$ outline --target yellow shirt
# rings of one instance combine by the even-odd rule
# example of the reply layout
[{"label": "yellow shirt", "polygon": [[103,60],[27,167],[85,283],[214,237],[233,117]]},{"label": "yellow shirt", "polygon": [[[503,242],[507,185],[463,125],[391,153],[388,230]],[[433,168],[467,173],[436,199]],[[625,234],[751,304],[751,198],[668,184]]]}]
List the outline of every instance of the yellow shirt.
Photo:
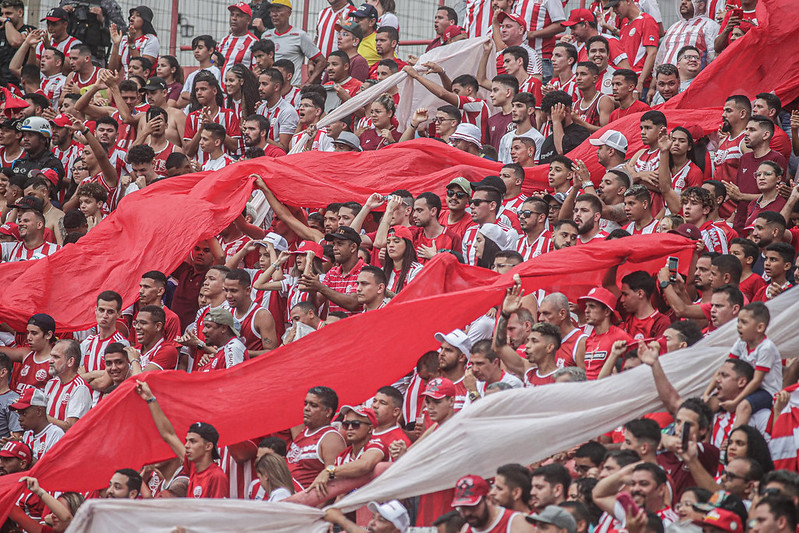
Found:
[{"label": "yellow shirt", "polygon": [[358,53],[367,60],[370,67],[382,59],[376,50],[376,34],[374,32],[360,41],[358,48]]}]

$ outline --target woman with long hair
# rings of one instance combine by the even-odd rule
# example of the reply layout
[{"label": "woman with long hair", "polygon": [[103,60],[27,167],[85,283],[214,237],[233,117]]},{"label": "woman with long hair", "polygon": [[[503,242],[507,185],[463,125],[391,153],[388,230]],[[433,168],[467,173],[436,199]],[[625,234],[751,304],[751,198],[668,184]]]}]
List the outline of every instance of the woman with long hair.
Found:
[{"label": "woman with long hair", "polygon": [[185,80],[184,76],[184,72],[176,57],[169,55],[163,55],[158,58],[156,66],[156,75],[164,80],[168,87],[167,100],[170,106],[174,107],[179,99]]},{"label": "woman with long hair", "polygon": [[227,96],[225,102],[225,107],[234,110],[241,121],[255,112],[256,105],[260,99],[258,89],[259,84],[257,79],[250,69],[239,63],[232,66],[225,74],[225,87]]},{"label": "woman with long hair", "polygon": [[677,213],[681,212],[681,192],[688,187],[701,186],[704,178],[701,168],[696,164],[693,138],[691,134],[686,128],[678,126],[668,133],[664,127],[660,133],[658,143],[660,151],[661,162],[668,161],[668,166],[660,164],[658,177],[660,190],[665,201],[665,205],[668,210],[666,214]]},{"label": "woman with long hair", "polygon": [[255,499],[262,499],[266,501],[273,502],[282,501],[295,493],[294,485],[285,458],[275,453],[267,453],[260,458],[256,464],[256,472],[260,482],[260,486],[263,490],[264,494],[259,498],[261,490]]},{"label": "woman with long hair", "polygon": [[501,251],[513,250],[516,246],[510,233],[504,230],[496,224],[490,223],[482,225],[479,229],[475,239],[476,265],[488,269],[492,268],[496,255]]},{"label": "woman with long hair", "polygon": [[361,146],[363,151],[376,150],[398,141],[401,135],[393,124],[393,119],[396,109],[396,105],[392,97],[387,94],[382,94],[372,103],[369,114],[372,123],[372,127],[365,130],[360,136]]},{"label": "woman with long hair", "polygon": [[138,6],[129,10],[129,25],[125,34],[120,36],[121,29],[112,24],[110,29],[113,45],[108,64],[110,70],[122,70],[126,78],[131,58],[143,57],[149,60],[151,64],[155,63],[160,51],[160,45],[155,28],[152,23],[154,15],[152,10],[146,6]]},{"label": "woman with long hair", "polygon": [[422,269],[422,265],[418,262],[415,250],[413,246],[413,237],[411,232],[406,226],[396,225],[389,229],[386,242],[386,256],[384,261],[383,270],[388,280],[386,290],[396,294],[400,292]]},{"label": "woman with long hair", "polygon": [[725,462],[728,466],[733,459],[740,458],[746,458],[755,460],[762,468],[764,474],[774,470],[774,464],[772,460],[768,445],[760,432],[754,427],[747,425],[741,425],[732,430],[728,437],[725,452]]}]

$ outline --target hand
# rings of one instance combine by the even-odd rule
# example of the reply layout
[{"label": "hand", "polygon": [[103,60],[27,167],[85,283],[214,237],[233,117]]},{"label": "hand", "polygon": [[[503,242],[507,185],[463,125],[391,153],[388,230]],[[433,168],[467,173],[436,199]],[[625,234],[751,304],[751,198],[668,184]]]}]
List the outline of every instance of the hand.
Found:
[{"label": "hand", "polygon": [[67,4],[62,7],[62,8],[69,13],[72,13],[74,10],[74,6],[69,4]]},{"label": "hand", "polygon": [[329,474],[326,469],[322,469],[319,473],[315,479],[312,483],[304,492],[308,493],[312,492],[316,490],[320,496],[325,497],[327,496],[327,484],[329,481]]},{"label": "hand", "polygon": [[311,275],[307,275],[303,274],[298,281],[298,286],[301,291],[309,292],[310,291],[318,291],[321,286],[322,285],[317,276]]},{"label": "hand", "polygon": [[[407,451],[407,444],[402,440],[398,440],[393,442],[389,446],[389,453],[393,460],[395,460],[402,455]],[[417,428],[421,425],[417,422],[414,427]]]},{"label": "hand", "polygon": [[103,24],[104,24],[104,18],[102,10],[103,9],[99,6],[94,6],[89,9],[89,12],[94,14],[97,18],[98,23]]},{"label": "hand", "polygon": [[387,204],[386,211],[386,215],[389,215],[397,211],[403,206],[402,197],[396,195],[392,195],[389,199]]},{"label": "hand", "polygon": [[330,508],[326,509],[325,512],[324,520],[331,523],[338,524],[345,520],[345,515],[338,509],[330,507]]},{"label": "hand", "polygon": [[159,129],[163,124],[163,118],[159,115],[158,115],[145,122],[141,133],[146,136],[151,134],[155,131]]},{"label": "hand", "polygon": [[44,30],[38,29],[27,34],[24,41],[26,43],[31,47],[36,46],[39,42],[43,42],[46,37]]},{"label": "hand", "polygon": [[57,115],[56,111],[50,107],[47,108],[42,110],[41,114],[42,118],[44,118],[48,120],[53,120]]},{"label": "hand", "polygon": [[313,142],[316,136],[317,132],[317,128],[316,124],[311,124],[306,128],[305,132],[309,138],[309,142]]},{"label": "hand", "polygon": [[207,106],[202,109],[200,119],[203,125],[212,123],[213,121],[213,117],[211,114],[211,110],[209,106]]},{"label": "hand", "polygon": [[477,390],[476,384],[477,380],[473,374],[471,368],[467,368],[464,374],[463,381],[464,386],[468,391],[472,391],[476,392]]},{"label": "hand", "polygon": [[570,43],[574,43],[575,41],[574,36],[571,34],[565,34],[561,37],[560,42]]},{"label": "hand", "polygon": [[617,340],[613,343],[611,351],[610,358],[617,359],[623,355],[627,350],[627,342],[623,340]]},{"label": "hand", "polygon": [[204,352],[198,363],[198,366],[201,367],[205,366],[211,359],[212,355],[208,353]]},{"label": "hand", "polygon": [[732,183],[723,181],[722,182],[727,190],[727,194],[729,198],[733,201],[740,201],[742,198],[742,194],[739,187]]},{"label": "hand", "polygon": [[774,298],[786,290],[782,286],[774,282],[772,282],[766,291],[768,298]]},{"label": "hand", "polygon": [[437,249],[435,241],[433,241],[431,246],[429,247],[421,244],[417,247],[416,251],[419,258],[426,259],[428,260],[433,258],[437,253]]},{"label": "hand", "polygon": [[545,96],[555,90],[555,88],[550,82],[542,87],[542,92],[543,96]]},{"label": "hand", "polygon": [[110,24],[110,36],[113,44],[118,46],[121,42],[122,38],[122,34],[115,23]]},{"label": "hand", "polygon": [[[279,255],[277,261],[275,262],[275,266],[276,268],[283,265],[290,258],[291,254],[290,254],[286,251],[282,251]],[[251,245],[254,247],[257,245]]]},{"label": "hand", "polygon": [[581,160],[575,160],[572,166],[572,174],[574,182],[574,185],[580,184],[581,186],[584,182],[592,180],[591,179],[590,173],[585,163]]},{"label": "hand", "polygon": [[143,381],[136,380],[136,392],[142,399],[146,401],[151,399],[155,397],[154,396],[149,386],[146,382],[141,382]]},{"label": "hand", "polygon": [[641,98],[639,97],[643,94],[644,86],[644,81],[643,79],[639,80],[639,81],[635,90],[639,99]]},{"label": "hand", "polygon": [[668,152],[673,145],[673,140],[671,135],[665,127],[662,127],[659,132],[658,137],[658,146],[661,152]]},{"label": "hand", "polygon": [[777,191],[779,196],[787,200],[790,198],[793,190],[792,183],[780,182],[777,187]]},{"label": "hand", "polygon": [[414,79],[418,79],[420,77],[419,73],[413,66],[409,65],[405,65],[402,70],[410,77]]},{"label": "hand", "polygon": [[502,305],[502,315],[509,315],[517,311],[522,308],[522,299],[524,295],[524,291],[521,286],[521,277],[517,274],[513,275],[514,285],[510,288],[508,288]]},{"label": "hand", "polygon": [[128,36],[128,45],[129,47],[133,47],[135,43],[136,34],[135,29],[133,25],[129,25],[127,34]]},{"label": "hand", "polygon": [[340,99],[344,99],[345,96],[349,95],[349,93],[342,85],[338,83],[333,83],[334,90],[339,97]]},{"label": "hand", "polygon": [[739,402],[735,400],[729,400],[725,401],[719,402],[719,407],[724,410],[731,413],[735,412]]},{"label": "hand", "polygon": [[790,121],[790,125],[792,130],[799,130],[799,111],[795,110],[791,111]]},{"label": "hand", "polygon": [[118,189],[125,191],[132,181],[132,177],[129,175],[123,175],[119,180],[119,184]]},{"label": "hand", "polygon": [[175,342],[188,347],[197,347],[201,341],[196,334],[191,330],[187,330],[183,335],[176,338]]},{"label": "hand", "polygon": [[412,127],[417,128],[427,121],[429,117],[428,110],[425,108],[417,108],[412,117],[410,122]]},{"label": "hand", "polygon": [[738,16],[732,15],[728,20],[728,21],[724,29],[724,31],[728,32],[728,33],[732,31],[735,27],[739,26],[741,22],[741,20]]},{"label": "hand", "polygon": [[87,129],[84,123],[78,119],[73,115],[69,113],[66,113],[67,118],[71,121],[72,127],[75,131],[79,131],[82,133]]},{"label": "hand", "polygon": [[63,92],[66,94],[81,94],[81,91],[77,84],[73,81],[64,85]]},{"label": "hand", "polygon": [[123,349],[127,355],[130,362],[136,361],[140,361],[141,357],[141,352],[137,349],[131,346],[127,346]]},{"label": "hand", "polygon": [[785,390],[782,390],[775,395],[773,411],[776,413],[781,413],[790,400],[790,393]]},{"label": "hand", "polygon": [[256,176],[256,180],[254,182],[255,185],[259,188],[266,191],[269,191],[269,189],[262,177],[256,174],[251,174],[250,177]]},{"label": "hand", "polygon": [[437,74],[443,74],[444,72],[443,68],[439,65],[436,63],[432,62],[428,62],[421,65],[427,68],[431,72]]},{"label": "hand", "polygon": [[202,170],[202,165],[198,160],[194,159],[190,159],[189,163],[191,168],[193,172],[198,172]]},{"label": "hand", "polygon": [[39,483],[37,478],[29,476],[24,476],[19,479],[19,482],[25,482],[28,490],[34,494],[39,495],[44,492],[40,487]]},{"label": "hand", "polygon": [[496,315],[497,315],[498,309],[497,307],[491,307],[484,315],[492,319],[495,319]]},{"label": "hand", "polygon": [[378,130],[380,135],[384,140],[386,144],[391,144],[396,142],[393,136],[392,135],[392,131],[388,128],[384,128],[386,129]]},{"label": "hand", "polygon": [[719,138],[719,142],[720,142],[724,140],[729,136],[729,132],[723,131],[721,125],[717,131],[717,134]]},{"label": "hand", "polygon": [[118,74],[115,70],[102,69],[98,76],[98,80],[103,83],[106,87],[110,88],[115,87],[118,83]]},{"label": "hand", "polygon": [[645,533],[649,530],[647,526],[648,522],[647,514],[644,509],[639,509],[637,514],[633,515],[631,510],[627,510],[626,513],[625,527],[628,533]]},{"label": "hand", "polygon": [[660,346],[657,341],[653,341],[646,345],[643,341],[639,341],[637,350],[639,359],[645,364],[652,367],[658,360],[660,350]]},{"label": "hand", "polygon": [[[483,43],[483,51],[484,55],[489,55],[493,50],[493,43],[492,39],[490,39]],[[495,13],[495,19],[497,14],[498,13]]]},{"label": "hand", "polygon": [[642,171],[638,173],[639,180],[644,184],[654,188],[657,188],[659,184],[658,173],[654,171]]},{"label": "hand", "polygon": [[696,441],[689,439],[687,449],[682,449],[682,441],[678,447],[678,454],[685,464],[694,459],[698,457],[698,446]]},{"label": "hand", "polygon": [[415,66],[419,58],[413,55],[408,55],[406,62],[408,65]]},{"label": "hand", "polygon": [[365,205],[369,210],[373,210],[381,205],[385,202],[385,197],[381,194],[376,192],[371,194],[365,203]]},{"label": "hand", "polygon": [[551,109],[550,116],[553,123],[557,122],[561,122],[565,121],[566,115],[566,107],[562,103],[558,103],[553,105]]}]

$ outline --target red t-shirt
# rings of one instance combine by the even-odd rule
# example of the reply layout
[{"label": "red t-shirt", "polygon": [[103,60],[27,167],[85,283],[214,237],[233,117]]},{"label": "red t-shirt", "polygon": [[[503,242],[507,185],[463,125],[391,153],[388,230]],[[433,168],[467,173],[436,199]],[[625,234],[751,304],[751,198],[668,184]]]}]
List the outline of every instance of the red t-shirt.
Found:
[{"label": "red t-shirt", "polygon": [[[455,233],[449,228],[445,227],[444,231],[438,236],[433,239],[429,239],[424,235],[424,231],[419,227],[420,231],[417,232],[414,237],[413,244],[414,248],[418,248],[421,244],[427,247],[432,247],[434,241],[436,250],[448,249],[455,250],[461,250],[461,237]],[[418,256],[418,261],[423,264],[429,260],[419,257]],[[472,219],[467,214],[464,218]]]},{"label": "red t-shirt", "polygon": [[616,340],[623,340],[628,343],[632,342],[632,338],[621,328],[611,325],[608,331],[602,334],[597,334],[595,330],[591,332],[586,341],[585,366],[587,380],[596,380],[607,358],[611,351],[613,344]]},{"label": "red t-shirt", "polygon": [[[474,223],[468,212],[456,223],[452,224],[448,224],[449,210],[443,210],[439,218],[439,223],[445,226],[450,231],[462,240],[467,229],[474,224]],[[460,251],[460,246],[455,250]]]},{"label": "red t-shirt", "polygon": [[768,285],[766,281],[759,275],[753,272],[751,275],[739,283],[739,289],[750,302],[754,300],[755,295],[764,287]]},{"label": "red t-shirt", "polygon": [[628,334],[632,336],[635,341],[650,338],[657,338],[661,336],[666,329],[670,326],[671,322],[665,315],[656,310],[651,315],[641,320],[633,315],[628,315],[624,322],[624,328]]},{"label": "red t-shirt", "polygon": [[610,116],[610,123],[616,120],[638,112],[643,112],[647,111],[651,109],[647,104],[639,100],[635,100],[631,106],[626,109],[618,108],[613,111]]},{"label": "red t-shirt", "polygon": [[[641,12],[639,16],[622,27],[620,31],[620,42],[622,47],[627,55],[632,70],[639,74],[641,73],[644,66],[647,54],[646,47],[657,47],[659,39],[659,28],[653,17],[645,13]],[[644,79],[644,84],[648,85],[648,81]]]},{"label": "red t-shirt", "polygon": [[189,473],[189,482],[187,494],[187,498],[229,498],[229,481],[227,476],[220,466],[214,463],[201,472],[197,472],[194,463],[184,459],[183,471]]}]

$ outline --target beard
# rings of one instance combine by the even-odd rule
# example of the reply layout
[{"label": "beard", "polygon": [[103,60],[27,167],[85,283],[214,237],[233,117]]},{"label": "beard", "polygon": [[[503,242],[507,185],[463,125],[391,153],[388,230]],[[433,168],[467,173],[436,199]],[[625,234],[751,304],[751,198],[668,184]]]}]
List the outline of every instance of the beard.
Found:
[{"label": "beard", "polygon": [[731,132],[732,127],[728,120],[726,118],[722,118],[722,122],[721,131],[724,132]]},{"label": "beard", "polygon": [[585,235],[593,230],[595,226],[593,219],[592,218],[584,222],[580,225],[578,229],[578,235]]}]

